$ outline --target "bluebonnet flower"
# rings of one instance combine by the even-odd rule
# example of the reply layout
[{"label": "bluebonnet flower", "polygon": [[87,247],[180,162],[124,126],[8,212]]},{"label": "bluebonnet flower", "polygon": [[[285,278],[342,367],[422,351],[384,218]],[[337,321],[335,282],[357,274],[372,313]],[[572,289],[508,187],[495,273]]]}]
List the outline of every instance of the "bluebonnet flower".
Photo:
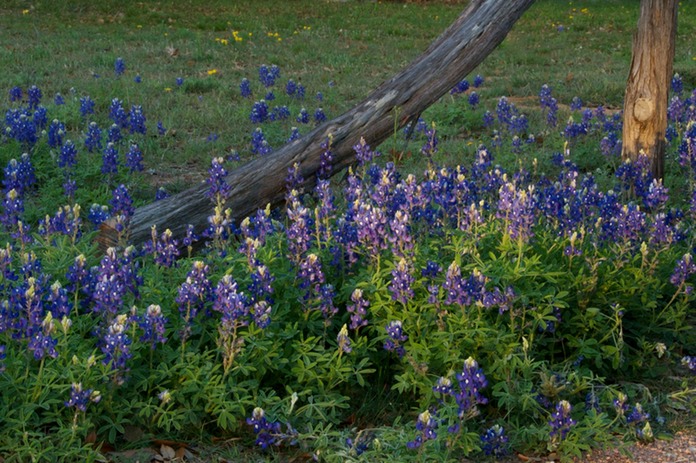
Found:
[{"label": "bluebonnet flower", "polygon": [[172,267],[180,253],[178,246],[178,240],[174,239],[171,230],[167,229],[158,237],[156,229],[156,225],[152,225],[151,240],[148,244],[149,251],[153,254],[155,263],[164,267]]},{"label": "bluebonnet flower", "polygon": [[466,92],[469,88],[469,81],[465,79],[459,82],[450,90],[450,94],[454,95]]},{"label": "bluebonnet flower", "polygon": [[484,80],[483,76],[479,75],[476,75],[473,81],[473,87],[476,88],[477,88],[483,85],[484,81]]},{"label": "bluebonnet flower", "polygon": [[295,94],[295,98],[300,99],[304,99],[306,90],[305,91],[305,87],[301,84],[298,84],[297,87]]},{"label": "bluebonnet flower", "polygon": [[56,106],[60,105],[64,105],[65,103],[64,97],[59,93],[56,93],[54,97],[54,103]]},{"label": "bluebonnet flower", "polygon": [[40,89],[35,85],[33,85],[27,89],[27,99],[28,105],[30,109],[36,109],[40,103],[43,95]]},{"label": "bluebonnet flower", "polygon": [[129,150],[126,155],[126,165],[130,170],[132,172],[138,171],[142,171],[143,167],[142,163],[143,159],[142,151],[140,149],[138,145],[133,143],[130,146]]},{"label": "bluebonnet flower", "polygon": [[366,143],[365,139],[361,137],[360,142],[352,147],[355,152],[356,159],[360,165],[368,165],[379,154],[371,150],[370,146]]},{"label": "bluebonnet flower", "polygon": [[483,371],[471,356],[465,360],[463,368],[461,372],[457,374],[458,391],[452,391],[458,407],[458,416],[460,420],[472,416],[477,416],[479,413],[477,406],[480,404],[488,404],[488,399],[481,393],[482,389],[486,388],[488,383]]},{"label": "bluebonnet flower", "polygon": [[306,109],[303,107],[296,118],[297,123],[305,124],[309,123],[309,115]]},{"label": "bluebonnet flower", "polygon": [[279,107],[274,107],[273,111],[269,115],[269,119],[272,121],[276,121],[285,120],[289,118],[291,114],[289,108],[284,105]]},{"label": "bluebonnet flower", "polygon": [[132,134],[139,133],[146,136],[147,129],[145,124],[146,122],[146,118],[140,105],[132,105],[129,114],[129,129]]},{"label": "bluebonnet flower", "polygon": [[[595,410],[597,413],[601,413],[601,409],[598,395],[593,391],[591,391],[586,394],[585,401],[585,411]],[[574,367],[579,366],[580,362],[584,359],[582,355],[573,363]]]},{"label": "bluebonnet flower", "polygon": [[339,350],[339,356],[344,353],[349,353],[352,351],[350,337],[349,339],[348,329],[345,323],[340,330],[337,336],[337,343]]},{"label": "bluebonnet flower", "polygon": [[351,298],[352,304],[347,305],[347,311],[351,314],[350,319],[350,329],[357,330],[363,326],[367,326],[368,322],[365,318],[367,314],[366,310],[369,306],[369,302],[363,296],[363,291],[357,287],[351,294]]},{"label": "bluebonnet flower", "polygon": [[224,167],[224,158],[220,157],[216,157],[211,160],[211,166],[208,172],[209,175],[206,181],[209,186],[208,190],[206,194],[212,201],[218,204],[223,202],[228,198],[231,191],[231,186],[226,182],[227,171]]},{"label": "bluebonnet flower", "polygon": [[82,383],[72,383],[69,400],[64,403],[67,408],[74,408],[85,413],[89,402],[98,403],[101,399],[101,395],[99,391],[95,391],[92,389],[83,389]]},{"label": "bluebonnet flower", "polygon": [[581,99],[579,97],[575,96],[572,100],[570,105],[570,109],[576,111],[578,111],[582,109],[583,103]]},{"label": "bluebonnet flower", "polygon": [[544,84],[541,89],[539,94],[540,102],[543,111],[546,112],[546,119],[548,127],[556,127],[557,123],[557,115],[558,107],[557,100],[552,96],[551,92],[551,88],[546,84]]},{"label": "bluebonnet flower", "polygon": [[626,423],[632,425],[633,431],[638,439],[648,441],[653,439],[653,433],[649,421],[650,415],[643,411],[641,404],[637,403],[632,409],[631,413],[626,416]]},{"label": "bluebonnet flower", "polygon": [[613,401],[613,405],[616,412],[618,416],[625,416],[626,412],[627,412],[629,407],[627,403],[627,396],[623,393],[619,392],[617,397]]},{"label": "bluebonnet flower", "polygon": [[696,374],[696,356],[684,356],[681,360],[681,364],[685,366],[691,373]]},{"label": "bluebonnet flower", "polygon": [[251,141],[251,152],[262,156],[266,155],[272,152],[273,150],[271,146],[268,143],[261,128],[257,128],[252,132]]},{"label": "bluebonnet flower", "polygon": [[[293,195],[290,200],[290,204],[288,208],[287,213],[290,223],[286,233],[288,244],[289,257],[292,261],[297,263],[308,249],[310,244],[313,240],[312,236],[313,222],[309,209],[305,207],[297,197]],[[294,189],[290,194],[296,193]]]},{"label": "bluebonnet flower", "polygon": [[570,430],[576,423],[571,417],[572,406],[567,400],[561,400],[557,405],[555,410],[551,416],[551,419],[548,423],[551,428],[550,437],[555,440],[564,440]]},{"label": "bluebonnet flower", "polygon": [[291,79],[290,78],[286,84],[285,91],[288,96],[294,96],[297,90],[297,86],[295,82]]},{"label": "bluebonnet flower", "polygon": [[191,325],[191,321],[196,317],[198,313],[204,309],[206,303],[212,300],[212,289],[210,281],[208,279],[209,267],[203,261],[193,261],[192,268],[188,273],[186,279],[179,287],[176,302],[185,324],[182,334],[183,341],[190,335]]},{"label": "bluebonnet flower", "polygon": [[272,309],[268,301],[263,300],[261,301],[256,301],[253,305],[251,310],[254,322],[259,329],[264,329],[270,325],[271,321],[271,315]]},{"label": "bluebonnet flower", "polygon": [[88,213],[88,219],[92,222],[95,227],[99,226],[101,223],[109,219],[111,216],[108,206],[96,204],[92,204]]},{"label": "bluebonnet flower", "polygon": [[6,345],[0,345],[0,373],[2,373],[5,371],[6,367],[4,362],[6,358]]},{"label": "bluebonnet flower", "polygon": [[85,96],[80,98],[80,113],[83,118],[86,118],[89,114],[94,114],[95,110],[95,103],[89,96]]},{"label": "bluebonnet flower", "polygon": [[434,123],[431,128],[426,129],[425,133],[426,137],[426,143],[421,147],[421,152],[430,162],[431,158],[438,152],[438,140],[436,131]]},{"label": "bluebonnet flower", "polygon": [[7,126],[6,131],[9,137],[14,139],[21,143],[24,146],[28,148],[32,147],[38,140],[37,133],[37,126],[34,122],[32,115],[27,108],[20,108],[16,109],[11,109],[6,112],[5,122]]},{"label": "bluebonnet flower", "polygon": [[0,215],[0,222],[5,225],[8,230],[13,228],[19,223],[19,217],[24,211],[24,204],[21,196],[16,189],[13,188],[6,193],[2,203],[3,207],[2,213]]},{"label": "bluebonnet flower", "polygon": [[142,82],[142,77],[138,74],[134,77],[133,81],[138,84]]},{"label": "bluebonnet flower", "polygon": [[278,66],[273,64],[270,68],[266,65],[261,65],[259,68],[259,79],[263,85],[267,88],[271,87],[275,84],[275,80],[280,77],[280,70]]},{"label": "bluebonnet flower", "polygon": [[126,67],[124,60],[120,57],[117,57],[114,63],[114,72],[116,77],[119,77],[125,73]]},{"label": "bluebonnet flower", "polygon": [[360,243],[363,245],[370,256],[376,256],[379,251],[386,248],[387,243],[386,234],[387,217],[383,209],[378,207],[373,206],[367,202],[360,202],[357,206],[354,217],[354,222],[357,229],[357,237]]},{"label": "bluebonnet flower", "polygon": [[107,143],[107,145],[103,152],[102,159],[102,165],[101,170],[102,174],[116,174],[118,171],[118,151],[113,143]]},{"label": "bluebonnet flower", "polygon": [[35,172],[29,153],[23,153],[19,160],[11,159],[4,170],[5,177],[2,182],[4,190],[8,191],[12,189],[16,189],[18,194],[22,195],[26,191],[30,189],[36,182]]},{"label": "bluebonnet flower", "polygon": [[66,129],[64,124],[56,119],[54,119],[51,123],[48,130],[48,145],[52,148],[57,148],[63,144],[63,137],[66,133]]},{"label": "bluebonnet flower", "polygon": [[153,304],[147,307],[145,314],[141,317],[138,317],[138,325],[144,331],[139,341],[150,343],[151,350],[154,350],[157,343],[165,344],[167,340],[165,336],[165,324],[167,323],[167,319],[162,313],[161,306]]},{"label": "bluebonnet flower", "polygon": [[252,94],[252,92],[250,82],[247,78],[243,78],[239,86],[241,95],[244,98],[251,98]]},{"label": "bluebonnet flower", "polygon": [[119,385],[125,382],[125,374],[128,369],[126,363],[133,356],[130,350],[131,340],[127,335],[127,331],[129,323],[127,315],[118,315],[109,326],[103,340],[102,352],[105,356],[102,362],[105,365],[109,365],[111,369],[115,372],[114,382]]},{"label": "bluebonnet flower", "polygon": [[533,235],[532,228],[536,220],[535,214],[534,187],[530,185],[527,190],[521,189],[518,190],[513,183],[509,182],[500,187],[497,216],[505,220],[508,234],[513,241],[527,242]]},{"label": "bluebonnet flower", "polygon": [[117,98],[115,98],[111,101],[109,113],[109,118],[117,125],[122,128],[127,128],[129,124],[128,119],[128,115],[123,107],[122,102]]},{"label": "bluebonnet flower", "polygon": [[23,97],[23,93],[21,87],[17,86],[13,86],[8,92],[8,94],[10,102],[14,102],[21,101]]},{"label": "bluebonnet flower", "polygon": [[434,418],[432,413],[428,410],[427,410],[418,415],[416,423],[416,429],[418,433],[413,441],[406,442],[407,448],[412,449],[418,449],[425,441],[436,439],[437,437],[436,428],[438,427],[438,423]]},{"label": "bluebonnet flower", "polygon": [[181,86],[184,84],[184,79],[181,77],[177,77],[175,81],[176,85],[180,87]]},{"label": "bluebonnet flower", "polygon": [[483,123],[484,127],[488,128],[493,126],[495,120],[493,114],[489,111],[488,110],[484,113],[483,118]]},{"label": "bluebonnet flower", "polygon": [[444,396],[450,395],[453,391],[452,382],[449,378],[445,377],[440,377],[437,382],[435,386],[433,386],[433,391]]},{"label": "bluebonnet flower", "polygon": [[133,202],[126,186],[122,184],[114,189],[111,202],[112,208],[112,213],[114,217],[117,217],[119,223],[117,223],[116,228],[119,233],[122,232],[132,216],[134,212]]},{"label": "bluebonnet flower", "polygon": [[253,411],[251,417],[246,420],[247,424],[252,426],[257,437],[255,443],[263,449],[267,449],[270,445],[280,445],[283,441],[294,442],[297,437],[297,432],[287,423],[287,431],[283,433],[280,423],[276,422],[270,422],[266,419],[264,410],[257,406]]},{"label": "bluebonnet flower", "polygon": [[478,106],[480,102],[480,98],[478,93],[474,91],[472,92],[471,92],[468,98],[468,102],[472,109],[476,109]]},{"label": "bluebonnet flower", "polygon": [[[321,285],[318,291],[316,303],[317,304],[316,309],[321,312],[326,326],[330,325],[333,317],[338,311],[333,302],[335,295],[335,289],[333,285],[327,283]],[[315,291],[317,286],[315,284]]]},{"label": "bluebonnet flower", "polygon": [[671,82],[671,91],[680,96],[683,91],[683,82],[681,76],[677,73],[672,77]]},{"label": "bluebonnet flower", "polygon": [[505,433],[504,428],[497,424],[489,428],[481,435],[482,449],[487,456],[493,456],[496,458],[501,458],[505,456],[509,453],[509,440]]},{"label": "bluebonnet flower", "polygon": [[411,274],[411,265],[402,257],[391,273],[392,275],[392,280],[389,285],[389,289],[393,299],[407,305],[409,300],[413,298],[414,294],[412,286],[414,282],[414,278]]},{"label": "bluebonnet flower", "polygon": [[66,206],[60,207],[53,217],[46,215],[46,218],[39,221],[39,233],[44,236],[50,236],[56,234],[62,234],[71,237],[75,240],[81,236],[81,230],[82,220],[80,216],[81,207],[77,204],[72,207]]},{"label": "bluebonnet flower", "polygon": [[687,252],[677,263],[670,278],[670,282],[676,287],[680,287],[684,286],[684,290],[686,294],[691,294],[693,291],[693,286],[686,284],[687,279],[692,275],[696,274],[696,265],[691,254]]},{"label": "bluebonnet flower", "polygon": [[322,108],[317,108],[314,114],[314,120],[317,124],[323,122],[327,120],[327,118]]},{"label": "bluebonnet flower", "polygon": [[406,352],[403,344],[408,340],[408,336],[403,331],[402,322],[398,320],[390,321],[386,328],[386,330],[388,337],[384,342],[384,349],[391,352],[395,352],[400,358],[404,356]]},{"label": "bluebonnet flower", "polygon": [[48,122],[47,113],[47,109],[42,106],[38,106],[34,112],[33,117],[33,122],[37,129],[41,130],[45,129]]},{"label": "bluebonnet flower", "polygon": [[301,136],[301,135],[298,128],[296,127],[292,127],[291,130],[291,134],[287,141],[289,143],[302,137]]},{"label": "bluebonnet flower", "polygon": [[102,132],[95,121],[89,123],[87,131],[84,142],[85,146],[90,153],[102,149],[102,140],[101,142]]},{"label": "bluebonnet flower", "polygon": [[158,133],[161,137],[162,136],[166,135],[167,131],[167,128],[165,127],[164,126],[161,120],[157,122],[157,127]]},{"label": "bluebonnet flower", "polygon": [[325,282],[325,276],[322,267],[320,258],[316,254],[312,253],[300,262],[297,276],[300,281],[299,287],[306,290],[304,300],[309,299],[311,293],[317,294],[320,292],[320,288]]},{"label": "bluebonnet flower", "polygon": [[275,100],[275,96],[273,92],[272,91],[268,91],[265,96],[264,99],[268,101],[270,101]]},{"label": "bluebonnet flower", "polygon": [[268,118],[268,112],[269,108],[265,100],[261,100],[255,102],[251,110],[249,118],[251,122],[255,124],[259,124],[265,122]]}]

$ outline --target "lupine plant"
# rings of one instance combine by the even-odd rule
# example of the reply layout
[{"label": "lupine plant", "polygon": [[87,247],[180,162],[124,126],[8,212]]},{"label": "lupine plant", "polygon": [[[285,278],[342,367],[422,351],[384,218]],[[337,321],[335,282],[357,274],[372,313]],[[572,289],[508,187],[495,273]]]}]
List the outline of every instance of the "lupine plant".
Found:
[{"label": "lupine plant", "polygon": [[[545,175],[521,162],[508,169],[495,164],[495,155],[533,152],[533,120],[504,96],[494,108],[479,110],[485,132],[467,163],[445,166],[439,128],[420,120],[406,135],[425,158],[419,172],[406,173],[363,140],[354,146],[356,161],[342,182],[332,181],[332,136],[325,140],[316,187],[309,189],[298,164],[288,171],[285,208],[265,208],[239,221],[225,205],[234,188],[225,178],[234,161],[222,155],[211,158],[207,179],[211,210],[207,227],[178,236],[153,225],[150,239],[140,247],[128,246],[130,220],[142,197],[143,173],[155,159],[149,139],[167,134],[154,129],[146,107],[114,98],[108,103],[82,96],[43,106],[40,88],[10,88],[0,147],[3,165],[0,246],[0,391],[12,391],[1,398],[0,456],[9,461],[67,458],[59,446],[70,444],[70,458],[97,461],[104,444],[122,446],[128,426],[148,437],[186,440],[233,439],[266,453],[301,451],[327,461],[380,461],[397,452],[402,461],[503,457],[512,451],[555,451],[565,460],[619,433],[646,441],[667,428],[660,405],[693,408],[696,347],[691,309],[696,302],[693,228],[696,220],[696,115],[693,98],[677,80],[670,108],[670,158],[684,169],[690,190],[682,202],[650,174],[647,161],[618,162],[620,120],[598,108],[583,108],[579,98],[570,102],[573,119],[561,128],[562,110],[548,85],[539,91],[543,131],[556,130],[560,149]],[[301,131],[289,124],[320,124],[327,116],[299,82],[284,78],[278,66],[263,65],[255,78],[241,80],[238,93],[248,102],[249,142],[243,156],[264,156]],[[604,188],[575,162],[573,149],[590,141],[615,169],[611,188]],[[465,98],[473,111],[482,104],[483,76],[459,83],[448,98]],[[685,378],[661,405],[644,384],[663,375]],[[111,217],[118,233],[118,246],[99,251],[92,241],[100,224]],[[77,128],[48,116],[69,105],[79,117]],[[115,79],[128,72],[123,58],[113,62]],[[39,198],[60,199],[61,207]]]}]

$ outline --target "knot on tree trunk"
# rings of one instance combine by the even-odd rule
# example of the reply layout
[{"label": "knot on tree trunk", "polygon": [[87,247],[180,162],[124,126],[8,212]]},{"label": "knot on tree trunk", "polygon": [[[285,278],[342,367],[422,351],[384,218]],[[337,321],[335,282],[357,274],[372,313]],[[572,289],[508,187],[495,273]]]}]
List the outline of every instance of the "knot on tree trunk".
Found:
[{"label": "knot on tree trunk", "polygon": [[651,119],[655,111],[655,104],[652,99],[644,98],[638,98],[635,102],[633,110],[633,114],[634,118],[640,122],[645,122]]}]

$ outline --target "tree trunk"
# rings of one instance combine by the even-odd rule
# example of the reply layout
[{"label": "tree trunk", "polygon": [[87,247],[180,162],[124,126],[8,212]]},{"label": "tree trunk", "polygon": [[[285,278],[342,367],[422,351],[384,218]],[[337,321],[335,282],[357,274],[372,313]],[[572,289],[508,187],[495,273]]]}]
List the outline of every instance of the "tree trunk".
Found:
[{"label": "tree trunk", "polygon": [[[352,148],[363,136],[368,144],[375,147],[446,93],[486,58],[505,37],[514,24],[534,0],[474,0],[454,23],[420,56],[398,74],[382,84],[363,101],[342,115],[321,125],[302,138],[286,145],[267,156],[256,158],[228,174],[227,181],[233,189],[226,204],[237,222],[269,204],[276,205],[284,200],[285,178],[290,167],[297,163],[309,189],[316,181],[316,174],[320,166],[321,144],[332,135],[333,174],[354,163],[355,155]],[[142,244],[150,238],[152,225],[157,225],[158,230],[170,229],[175,237],[183,236],[188,224],[192,224],[199,235],[207,226],[207,219],[213,208],[211,201],[206,197],[207,185],[201,184],[181,193],[136,209],[130,223],[130,242],[135,245]],[[113,221],[107,221],[102,226],[97,240],[102,248],[118,244]]]},{"label": "tree trunk", "polygon": [[664,175],[665,139],[667,120],[668,94],[671,80],[676,37],[678,0],[642,0],[638,27],[633,39],[632,61],[625,94],[622,157],[626,159],[636,159],[642,151],[651,159],[651,168],[655,178],[661,179]]}]

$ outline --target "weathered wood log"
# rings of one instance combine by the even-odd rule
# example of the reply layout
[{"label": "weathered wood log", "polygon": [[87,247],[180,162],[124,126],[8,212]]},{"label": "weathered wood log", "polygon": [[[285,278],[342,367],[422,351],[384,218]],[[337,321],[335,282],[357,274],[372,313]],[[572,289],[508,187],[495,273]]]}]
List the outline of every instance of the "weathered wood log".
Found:
[{"label": "weathered wood log", "polygon": [[[315,128],[312,132],[266,156],[254,159],[229,173],[227,179],[233,190],[225,206],[231,209],[234,220],[240,221],[268,204],[276,205],[283,201],[285,190],[285,178],[289,168],[297,163],[309,189],[316,181],[316,173],[320,167],[321,144],[332,134],[333,174],[353,163],[355,159],[354,147],[362,136],[373,148],[388,138],[396,128],[400,128],[435,102],[485,59],[506,36],[514,24],[534,0],[474,0],[448,29],[430,45],[428,49],[397,75],[383,83],[364,100],[342,115]],[[170,197],[136,209],[130,223],[130,242],[135,245],[142,244],[150,238],[152,224],[160,230],[170,229],[175,237],[184,236],[188,224],[192,224],[198,234],[207,228],[207,219],[213,208],[211,201],[206,197],[207,186],[202,184]],[[103,224],[97,240],[102,248],[116,245],[118,236],[112,220]]]},{"label": "weathered wood log", "polygon": [[624,120],[622,142],[622,159],[636,159],[642,151],[651,159],[652,174],[657,178],[664,178],[665,138],[667,119],[668,95],[672,74],[677,25],[678,0],[642,0],[638,27],[633,39],[632,60],[626,88],[624,104]]}]

